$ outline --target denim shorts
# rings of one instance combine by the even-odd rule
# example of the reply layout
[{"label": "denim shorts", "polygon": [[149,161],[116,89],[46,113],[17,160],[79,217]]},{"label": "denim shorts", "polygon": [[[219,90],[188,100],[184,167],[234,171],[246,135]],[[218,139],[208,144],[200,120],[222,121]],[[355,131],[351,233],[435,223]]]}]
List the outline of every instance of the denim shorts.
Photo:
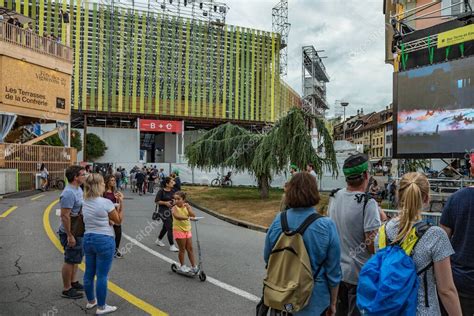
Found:
[{"label": "denim shorts", "polygon": [[83,238],[81,237],[75,237],[76,243],[77,244],[73,247],[69,247],[67,244],[67,234],[60,232],[59,231],[59,236],[62,247],[63,245],[64,251],[64,262],[70,264],[80,264],[82,261],[84,255],[83,244]]}]

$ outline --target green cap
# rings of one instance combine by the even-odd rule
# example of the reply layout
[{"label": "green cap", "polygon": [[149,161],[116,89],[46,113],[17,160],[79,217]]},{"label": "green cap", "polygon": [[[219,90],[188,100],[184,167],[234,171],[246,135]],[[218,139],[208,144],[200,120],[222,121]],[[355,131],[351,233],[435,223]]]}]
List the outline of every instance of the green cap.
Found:
[{"label": "green cap", "polygon": [[292,164],[290,165],[290,169],[296,169],[294,170],[298,171],[298,167],[296,165]]},{"label": "green cap", "polygon": [[346,159],[343,166],[343,172],[346,178],[356,178],[361,175],[366,171],[368,170],[368,159],[367,155],[359,153],[351,156]]}]

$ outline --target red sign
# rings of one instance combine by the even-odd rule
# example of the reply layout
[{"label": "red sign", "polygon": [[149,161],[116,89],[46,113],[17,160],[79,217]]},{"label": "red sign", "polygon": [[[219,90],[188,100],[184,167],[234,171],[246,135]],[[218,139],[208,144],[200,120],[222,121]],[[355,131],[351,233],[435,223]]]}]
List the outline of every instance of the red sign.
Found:
[{"label": "red sign", "polygon": [[155,132],[182,133],[183,129],[183,122],[181,121],[159,120],[152,120],[140,119],[139,122],[140,122],[139,127],[140,131],[149,132]]}]

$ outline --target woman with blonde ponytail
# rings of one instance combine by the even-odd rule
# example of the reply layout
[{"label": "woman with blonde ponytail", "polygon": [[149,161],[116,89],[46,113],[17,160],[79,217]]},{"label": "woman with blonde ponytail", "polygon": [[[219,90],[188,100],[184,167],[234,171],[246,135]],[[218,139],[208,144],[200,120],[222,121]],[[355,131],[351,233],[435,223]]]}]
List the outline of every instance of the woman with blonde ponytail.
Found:
[{"label": "woman with blonde ponytail", "polygon": [[[412,255],[418,272],[429,266],[426,271],[418,276],[420,285],[418,291],[417,316],[430,316],[441,315],[438,298],[438,294],[449,315],[454,316],[462,316],[461,309],[451,270],[450,257],[454,252],[447,235],[444,230],[434,225],[426,231],[414,248]],[[388,238],[393,244],[403,242],[408,236],[413,227],[422,220],[421,213],[424,205],[428,204],[430,187],[427,177],[420,173],[409,173],[404,175],[400,181],[398,193],[400,215],[386,224],[386,233]],[[426,283],[422,280],[426,272]],[[378,236],[375,244],[378,245]]]}]

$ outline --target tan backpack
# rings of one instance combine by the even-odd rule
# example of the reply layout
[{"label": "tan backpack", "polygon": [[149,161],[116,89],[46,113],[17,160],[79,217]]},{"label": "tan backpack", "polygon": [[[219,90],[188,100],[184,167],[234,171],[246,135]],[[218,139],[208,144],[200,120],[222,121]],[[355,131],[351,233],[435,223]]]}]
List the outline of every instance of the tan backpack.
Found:
[{"label": "tan backpack", "polygon": [[317,273],[313,275],[310,260],[303,239],[303,235],[306,229],[316,220],[322,217],[324,217],[316,213],[309,215],[296,231],[290,231],[288,225],[287,216],[286,211],[281,213],[282,233],[272,250],[269,257],[267,269],[267,275],[264,281],[263,301],[264,305],[273,309],[290,313],[302,310],[309,302],[311,297],[314,284],[314,278],[319,274],[322,264],[318,269]]}]

